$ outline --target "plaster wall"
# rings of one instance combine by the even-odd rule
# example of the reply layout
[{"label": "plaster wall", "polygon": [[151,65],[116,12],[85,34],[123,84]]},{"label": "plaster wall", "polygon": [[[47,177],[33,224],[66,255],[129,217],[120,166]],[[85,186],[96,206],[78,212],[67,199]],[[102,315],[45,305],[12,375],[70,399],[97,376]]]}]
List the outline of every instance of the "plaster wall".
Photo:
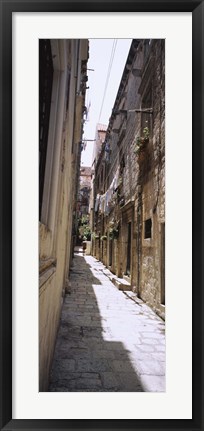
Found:
[{"label": "plaster wall", "polygon": [[[54,135],[49,134],[52,141],[48,149],[46,163],[46,169],[52,179],[44,185],[44,198],[46,202],[46,210],[40,222],[39,231],[40,284],[39,297],[39,373],[40,377],[39,386],[39,391],[48,391],[49,373],[52,361],[62,304],[65,291],[66,281],[69,276],[69,267],[71,262],[73,205],[75,196],[75,182],[78,170],[79,141],[82,131],[82,104],[84,100],[82,96],[76,97],[76,93],[78,81],[75,76],[81,76],[81,65],[80,52],[82,52],[84,58],[85,42],[83,40],[83,49],[80,51],[80,40],[53,40],[51,44],[55,57],[54,66],[55,85],[53,87],[50,121],[53,119],[49,126]],[[86,41],[86,52],[88,57],[88,41]]]}]

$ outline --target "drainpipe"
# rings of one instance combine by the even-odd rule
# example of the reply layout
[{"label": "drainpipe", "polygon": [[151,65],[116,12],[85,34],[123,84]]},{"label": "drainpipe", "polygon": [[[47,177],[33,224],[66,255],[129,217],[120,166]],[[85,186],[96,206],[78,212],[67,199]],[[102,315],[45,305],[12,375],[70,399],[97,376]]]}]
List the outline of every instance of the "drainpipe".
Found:
[{"label": "drainpipe", "polygon": [[[81,114],[82,108],[83,98],[80,92],[81,74],[81,60],[80,56],[81,40],[78,40],[76,50],[77,56],[75,75],[76,79],[75,84],[75,100],[74,113],[73,136],[73,146],[78,146],[78,152],[74,147],[73,150],[76,156],[75,161],[75,165],[76,169],[75,169],[74,204],[76,203],[79,189],[80,164],[81,158],[81,150],[79,147],[79,143],[81,139],[82,134],[81,119]],[[74,223],[76,225],[77,215],[77,208],[72,222],[72,228]],[[72,256],[74,256],[74,250],[75,242],[72,234]]]},{"label": "drainpipe", "polygon": [[[54,162],[52,172],[50,203],[54,209],[57,202],[58,194],[59,170],[61,150],[61,143],[63,127],[64,109],[65,98],[66,88],[66,72],[64,68],[62,68],[58,70],[57,69],[56,74],[58,74],[58,96],[57,107],[56,122],[55,139],[55,143],[53,157]],[[54,230],[55,223],[57,223],[56,216],[57,218],[56,211],[52,210],[49,214],[48,220],[48,224],[51,230]],[[66,56],[66,52],[65,47],[63,41],[59,41],[58,47],[59,51],[59,58],[61,52],[61,59],[63,59],[63,56]],[[65,61],[64,59],[63,64],[64,66]]]},{"label": "drainpipe", "polygon": [[141,231],[142,233],[141,224],[141,219],[142,201],[142,197],[141,186],[138,186],[138,198],[137,217],[137,289],[138,297],[140,297],[140,273],[141,255]]}]

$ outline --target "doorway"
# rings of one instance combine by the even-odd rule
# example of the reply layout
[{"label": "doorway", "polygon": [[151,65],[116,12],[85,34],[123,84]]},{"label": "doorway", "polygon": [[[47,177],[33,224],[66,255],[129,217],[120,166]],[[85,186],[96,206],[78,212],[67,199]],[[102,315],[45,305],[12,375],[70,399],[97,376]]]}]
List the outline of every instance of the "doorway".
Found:
[{"label": "doorway", "polygon": [[162,223],[161,226],[161,304],[164,305],[165,305],[165,223]]},{"label": "doorway", "polygon": [[128,230],[127,247],[127,256],[126,273],[129,277],[130,276],[131,270],[131,222],[129,222],[127,228],[128,226]]},{"label": "doorway", "polygon": [[112,241],[109,237],[109,265],[111,268],[112,264],[112,258],[113,244],[113,239]]}]

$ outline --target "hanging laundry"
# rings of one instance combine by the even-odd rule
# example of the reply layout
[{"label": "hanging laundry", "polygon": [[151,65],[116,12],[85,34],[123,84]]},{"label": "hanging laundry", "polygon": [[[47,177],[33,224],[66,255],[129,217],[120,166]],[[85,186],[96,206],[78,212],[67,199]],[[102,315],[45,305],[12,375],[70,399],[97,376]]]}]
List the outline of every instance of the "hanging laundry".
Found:
[{"label": "hanging laundry", "polygon": [[105,210],[105,215],[108,215],[109,214],[108,199],[108,190],[105,194],[105,208],[104,212]]},{"label": "hanging laundry", "polygon": [[106,194],[102,195],[100,200],[101,208],[101,213],[104,213],[105,211],[105,195]]},{"label": "hanging laundry", "polygon": [[118,166],[115,176],[115,191],[118,187],[119,183],[119,179],[120,167]]},{"label": "hanging laundry", "polygon": [[105,158],[106,162],[109,162],[110,160],[110,145],[111,144],[107,143],[105,145]]},{"label": "hanging laundry", "polygon": [[101,211],[101,196],[100,196],[98,209],[100,214]]},{"label": "hanging laundry", "polygon": [[108,143],[106,143],[105,148],[105,152],[110,153],[110,144]]},{"label": "hanging laundry", "polygon": [[95,204],[95,212],[97,212],[99,207],[100,200],[100,196],[101,195],[97,194]]}]

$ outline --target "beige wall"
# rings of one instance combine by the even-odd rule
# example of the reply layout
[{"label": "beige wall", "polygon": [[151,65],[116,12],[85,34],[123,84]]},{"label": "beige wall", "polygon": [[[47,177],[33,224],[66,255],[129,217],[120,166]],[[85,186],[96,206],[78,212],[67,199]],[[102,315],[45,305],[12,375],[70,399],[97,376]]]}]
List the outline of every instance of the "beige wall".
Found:
[{"label": "beige wall", "polygon": [[[79,143],[82,132],[82,121],[81,108],[84,98],[80,91],[81,67],[80,53],[84,54],[83,59],[88,56],[88,41],[72,40],[51,40],[52,53],[54,57],[54,73],[47,154],[42,216],[40,221],[39,232],[40,278],[39,305],[39,391],[48,391],[49,373],[52,361],[58,327],[65,288],[65,282],[69,275],[69,268],[71,256],[72,232],[72,220],[73,204],[75,193],[75,186],[72,173],[78,170]],[[66,98],[68,85],[69,87],[69,95],[68,106]],[[79,93],[76,99],[77,89]],[[80,48],[83,43],[83,49]]]}]

